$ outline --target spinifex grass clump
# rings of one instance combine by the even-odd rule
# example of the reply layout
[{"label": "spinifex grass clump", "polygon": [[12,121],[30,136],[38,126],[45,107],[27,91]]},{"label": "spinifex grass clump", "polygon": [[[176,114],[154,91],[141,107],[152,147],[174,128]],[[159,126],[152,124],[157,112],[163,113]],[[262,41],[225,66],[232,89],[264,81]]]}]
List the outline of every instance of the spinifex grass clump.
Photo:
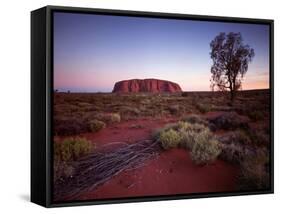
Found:
[{"label": "spinifex grass clump", "polygon": [[96,146],[89,141],[83,138],[68,138],[66,139],[65,139],[61,142],[54,142],[54,180],[60,179],[71,176],[74,170],[74,169],[70,163],[91,152],[95,147]]},{"label": "spinifex grass clump", "polygon": [[196,123],[192,124],[187,122],[180,121],[180,122],[166,126],[155,134],[155,138],[160,141],[163,148],[167,150],[168,149],[179,147],[185,148],[191,151],[191,157],[193,161],[197,164],[206,164],[215,160],[220,153],[219,143],[214,137],[207,127],[201,124]]},{"label": "spinifex grass clump", "polygon": [[106,123],[105,123],[102,121],[96,120],[92,120],[91,122],[90,120],[89,126],[91,131],[93,132],[97,132],[106,127]]},{"label": "spinifex grass clump", "polygon": [[80,138],[79,137],[75,138],[68,138],[64,140],[61,142],[54,142],[54,159],[60,161],[71,161],[75,160],[84,155],[90,152],[94,147],[94,145],[89,141],[84,138]]},{"label": "spinifex grass clump", "polygon": [[207,163],[212,162],[217,158],[221,151],[219,146],[219,142],[213,138],[208,138],[210,137],[209,133],[205,132],[198,134],[195,139],[196,142],[193,147],[191,151],[191,157],[193,161],[197,164],[205,164]]},{"label": "spinifex grass clump", "polygon": [[162,147],[165,149],[176,148],[180,142],[181,141],[181,137],[179,133],[176,131],[172,129],[169,129],[169,130],[161,132],[159,138],[160,142],[162,143]]}]

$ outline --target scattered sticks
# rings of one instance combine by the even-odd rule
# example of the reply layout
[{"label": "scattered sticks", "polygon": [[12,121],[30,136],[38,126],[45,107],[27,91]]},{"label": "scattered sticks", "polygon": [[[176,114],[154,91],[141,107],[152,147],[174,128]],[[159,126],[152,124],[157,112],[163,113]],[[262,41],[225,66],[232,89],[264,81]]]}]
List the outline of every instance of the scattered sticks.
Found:
[{"label": "scattered sticks", "polygon": [[157,155],[161,149],[159,142],[150,140],[143,140],[135,143],[129,144],[122,142],[117,142],[121,144],[121,146],[113,151],[105,151],[95,152],[88,156],[73,163],[73,167],[76,169],[72,176],[71,176],[66,179],[55,182],[54,187],[54,200],[57,201],[63,200],[67,197],[68,198],[73,198],[80,193],[85,190],[90,191],[109,180],[114,176],[126,170],[132,170],[144,166],[146,161]]}]

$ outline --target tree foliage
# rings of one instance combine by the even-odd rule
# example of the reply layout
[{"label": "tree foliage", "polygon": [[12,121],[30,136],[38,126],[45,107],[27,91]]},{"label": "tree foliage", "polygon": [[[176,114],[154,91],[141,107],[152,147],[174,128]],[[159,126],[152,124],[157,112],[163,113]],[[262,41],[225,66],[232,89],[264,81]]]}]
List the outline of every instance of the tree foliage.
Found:
[{"label": "tree foliage", "polygon": [[210,55],[213,62],[211,69],[212,76],[211,79],[211,87],[213,90],[217,89],[221,91],[231,91],[231,101],[233,101],[237,90],[241,89],[243,78],[247,71],[249,62],[251,62],[254,56],[254,49],[248,45],[244,45],[241,33],[235,33],[231,32],[226,35],[226,33],[221,33],[218,35],[211,41],[210,46],[211,50]]}]

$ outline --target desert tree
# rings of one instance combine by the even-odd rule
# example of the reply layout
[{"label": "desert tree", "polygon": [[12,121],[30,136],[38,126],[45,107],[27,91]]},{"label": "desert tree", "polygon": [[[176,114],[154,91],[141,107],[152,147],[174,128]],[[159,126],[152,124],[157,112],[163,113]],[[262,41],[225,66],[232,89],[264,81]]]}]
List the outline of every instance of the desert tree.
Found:
[{"label": "desert tree", "polygon": [[221,33],[218,35],[211,41],[210,46],[211,50],[210,55],[213,62],[211,69],[211,86],[212,90],[216,89],[222,91],[230,91],[230,98],[232,103],[235,97],[236,93],[242,86],[242,80],[248,69],[248,65],[252,60],[254,56],[254,49],[248,45],[244,45],[241,33],[236,33],[230,32],[229,34]]}]

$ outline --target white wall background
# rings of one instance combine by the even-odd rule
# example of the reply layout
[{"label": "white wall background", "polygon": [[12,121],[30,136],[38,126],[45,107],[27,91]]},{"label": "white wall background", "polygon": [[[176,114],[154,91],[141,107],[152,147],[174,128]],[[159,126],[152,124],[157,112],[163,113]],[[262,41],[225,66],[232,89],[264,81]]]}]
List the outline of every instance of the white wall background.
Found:
[{"label": "white wall background", "polygon": [[[30,213],[84,213],[141,213],[174,213],[178,212],[191,213],[256,213],[271,213],[277,210],[281,201],[280,188],[280,159],[281,155],[280,144],[281,135],[280,128],[280,96],[281,80],[280,69],[281,49],[280,43],[281,33],[281,18],[279,0],[257,0],[253,1],[237,0],[228,1],[224,0],[168,0],[66,0],[27,0],[21,1],[9,0],[1,1],[0,24],[0,95],[1,99],[0,110],[0,213],[9,213],[23,212]],[[275,195],[246,196],[202,199],[122,204],[64,208],[46,209],[29,202],[30,158],[30,11],[46,5],[57,5],[87,7],[165,12],[210,15],[275,19]]]}]

